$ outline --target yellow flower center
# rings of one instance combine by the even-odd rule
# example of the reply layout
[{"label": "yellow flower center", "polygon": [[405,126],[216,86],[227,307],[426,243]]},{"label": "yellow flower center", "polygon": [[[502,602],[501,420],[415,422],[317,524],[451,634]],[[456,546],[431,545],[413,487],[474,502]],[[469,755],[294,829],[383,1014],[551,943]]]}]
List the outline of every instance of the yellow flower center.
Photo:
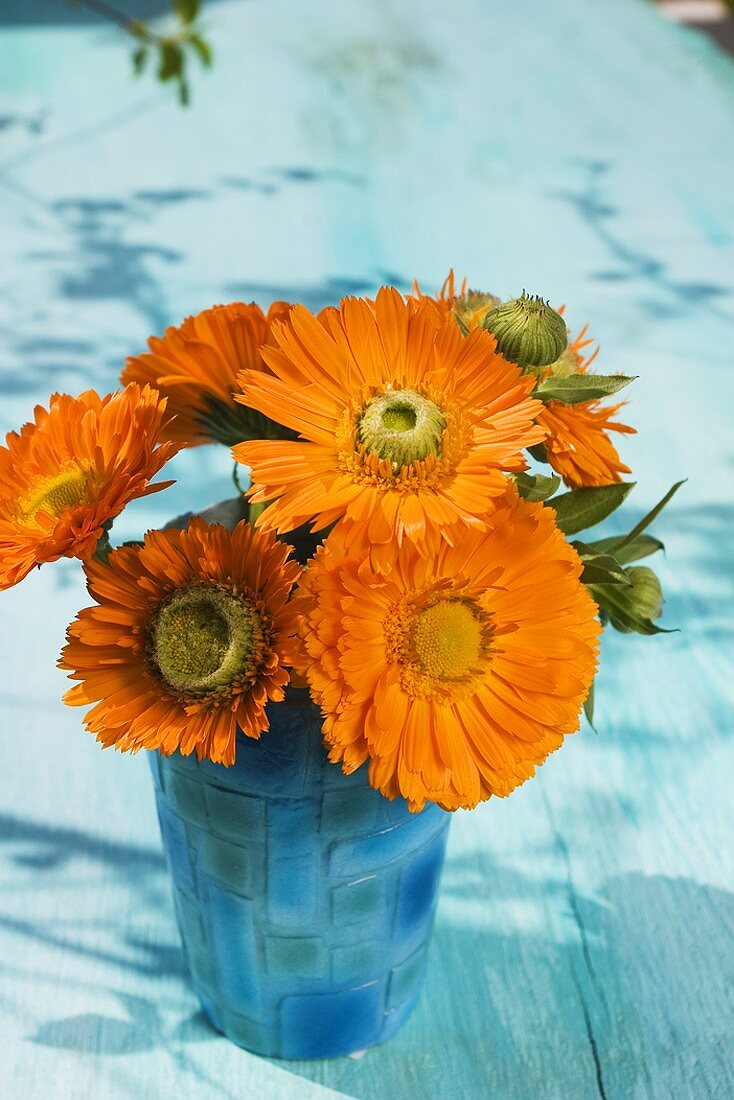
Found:
[{"label": "yellow flower center", "polygon": [[440,408],[428,398],[410,389],[390,390],[370,400],[358,420],[358,439],[364,446],[366,452],[388,460],[397,468],[440,454],[446,419]]},{"label": "yellow flower center", "polygon": [[177,591],[160,609],[152,627],[152,658],[162,676],[173,689],[189,693],[200,694],[230,685],[235,679],[253,670],[253,662],[259,664],[264,642],[264,626],[258,611],[242,598],[214,586],[199,586]]},{"label": "yellow flower center", "polygon": [[27,522],[33,522],[42,511],[58,518],[66,508],[72,507],[88,500],[89,472],[75,465],[61,471],[55,475],[37,480],[31,487],[30,491],[19,503],[20,517]]},{"label": "yellow flower center", "polygon": [[484,649],[484,626],[476,611],[468,601],[457,599],[447,599],[438,602],[419,612],[413,623],[411,643],[414,658],[420,669],[431,678],[441,680],[462,680],[477,668]]}]

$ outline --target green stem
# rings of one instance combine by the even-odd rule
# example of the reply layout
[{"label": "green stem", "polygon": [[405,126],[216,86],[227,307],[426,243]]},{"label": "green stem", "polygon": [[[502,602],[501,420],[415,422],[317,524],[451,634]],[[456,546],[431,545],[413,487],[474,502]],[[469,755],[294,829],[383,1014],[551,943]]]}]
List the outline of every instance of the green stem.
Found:
[{"label": "green stem", "polygon": [[244,496],[245,491],[242,486],[239,478],[238,467],[238,463],[235,461],[232,473],[232,479],[235,486],[238,492],[242,496]]},{"label": "green stem", "polygon": [[99,539],[93,555],[93,558],[107,564],[109,556],[112,550],[112,546],[109,537],[109,532],[105,529],[102,535]]},{"label": "green stem", "polygon": [[149,31],[145,25],[138,21],[131,18],[126,14],[104,0],[77,0],[75,1],[101,17],[113,23],[137,39],[142,39],[151,43],[159,44],[162,40],[159,36]]},{"label": "green stem", "polygon": [[258,503],[249,503],[249,511],[248,518],[250,523],[254,526],[257,520],[267,507],[267,502],[260,502]]}]

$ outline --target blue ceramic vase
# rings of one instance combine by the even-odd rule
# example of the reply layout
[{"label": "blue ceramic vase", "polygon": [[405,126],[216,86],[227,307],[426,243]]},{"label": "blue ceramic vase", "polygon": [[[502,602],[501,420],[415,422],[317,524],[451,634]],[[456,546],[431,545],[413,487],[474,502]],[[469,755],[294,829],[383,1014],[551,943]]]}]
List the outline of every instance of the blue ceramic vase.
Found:
[{"label": "blue ceramic vase", "polygon": [[176,912],[192,982],[209,1021],[235,1043],[259,1054],[292,1059],[324,1058],[358,1051],[388,1039],[412,1012],[421,985],[451,815],[430,803],[420,814],[410,814],[404,800],[389,801],[368,786],[366,765],[349,777],[327,759],[320,733],[321,719],[305,691],[290,690],[285,702],[268,707],[271,729],[258,741],[239,737],[236,764],[230,768],[189,757],[149,754],[164,846],[172,878]]}]

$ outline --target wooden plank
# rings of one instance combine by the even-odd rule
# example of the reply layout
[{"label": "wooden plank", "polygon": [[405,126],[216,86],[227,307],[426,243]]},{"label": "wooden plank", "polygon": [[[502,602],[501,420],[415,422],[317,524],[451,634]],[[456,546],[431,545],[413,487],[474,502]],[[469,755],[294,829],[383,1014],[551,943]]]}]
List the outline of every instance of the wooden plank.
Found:
[{"label": "wooden plank", "polygon": [[[0,802],[0,1070],[7,1095],[28,1098],[280,1097],[437,1098],[729,1097],[734,1093],[731,1036],[734,979],[732,865],[733,612],[730,372],[734,310],[733,71],[730,61],[640,0],[420,3],[412,8],[351,0],[341,5],[254,1],[210,4],[215,70],[195,82],[193,108],[180,112],[167,92],[130,81],[120,41],[105,31],[0,25],[0,71],[4,73],[0,166],[0,428],[16,427],[52,388],[110,387],[125,355],[140,350],[149,334],[218,299],[298,297],[313,307],[388,280],[436,285],[452,262],[477,285],[509,295],[524,286],[568,303],[572,324],[588,321],[603,344],[602,369],[640,375],[627,416],[641,431],[624,446],[640,484],[628,511],[633,521],[680,475],[690,479],[659,526],[669,554],[660,565],[668,596],[666,619],[682,633],[655,639],[608,638],[597,699],[599,733],[576,734],[532,782],[510,799],[455,818],[426,991],[414,1018],[390,1044],[357,1060],[274,1064],[242,1053],[206,1028],[184,980],[145,764],[100,751],[58,701],[65,679],[53,668],[66,624],[86,598],[74,564],[46,567],[17,590],[0,595],[0,729],[6,753]],[[176,488],[132,508],[118,528],[120,539],[229,493],[227,453],[207,447],[175,460]]]}]

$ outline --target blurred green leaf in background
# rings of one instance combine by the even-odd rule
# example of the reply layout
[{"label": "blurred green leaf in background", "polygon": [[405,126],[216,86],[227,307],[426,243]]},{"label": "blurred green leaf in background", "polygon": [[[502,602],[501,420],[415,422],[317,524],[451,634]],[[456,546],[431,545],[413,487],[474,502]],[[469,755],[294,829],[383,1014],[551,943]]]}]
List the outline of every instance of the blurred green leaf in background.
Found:
[{"label": "blurred green leaf in background", "polygon": [[210,67],[213,60],[213,49],[205,37],[199,19],[202,0],[171,0],[172,30],[165,32],[152,25],[130,17],[124,10],[103,0],[68,0],[69,3],[81,5],[117,26],[136,41],[132,56],[133,74],[138,77],[150,68],[156,79],[164,83],[172,82],[176,85],[180,104],[185,107],[190,101],[190,89],[188,75],[188,62],[193,55],[204,68]]}]

